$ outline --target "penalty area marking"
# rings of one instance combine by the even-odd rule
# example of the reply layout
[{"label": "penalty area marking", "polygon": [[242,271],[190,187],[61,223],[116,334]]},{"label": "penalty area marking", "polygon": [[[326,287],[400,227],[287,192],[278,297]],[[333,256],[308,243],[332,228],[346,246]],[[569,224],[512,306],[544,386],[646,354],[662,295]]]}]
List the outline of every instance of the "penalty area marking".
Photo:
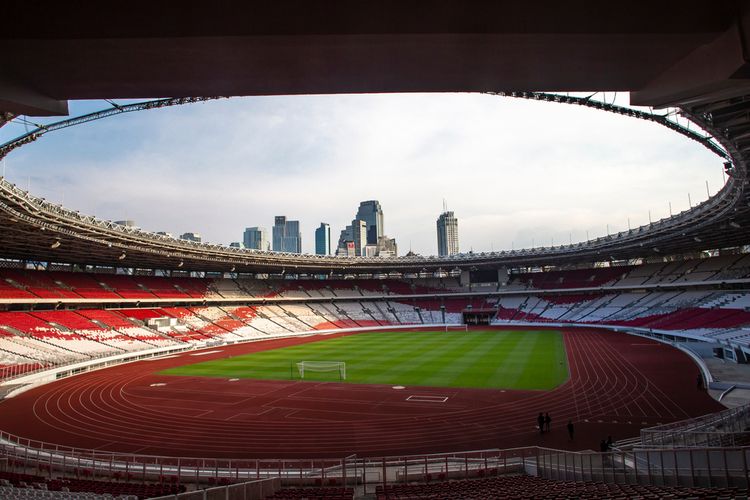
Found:
[{"label": "penalty area marking", "polygon": [[443,403],[445,402],[450,398],[442,396],[420,395],[411,395],[405,399],[406,401],[417,402],[430,402]]},{"label": "penalty area marking", "polygon": [[201,356],[216,353],[223,352],[223,350],[213,350],[211,351],[202,352],[198,353],[190,354],[190,356]]}]

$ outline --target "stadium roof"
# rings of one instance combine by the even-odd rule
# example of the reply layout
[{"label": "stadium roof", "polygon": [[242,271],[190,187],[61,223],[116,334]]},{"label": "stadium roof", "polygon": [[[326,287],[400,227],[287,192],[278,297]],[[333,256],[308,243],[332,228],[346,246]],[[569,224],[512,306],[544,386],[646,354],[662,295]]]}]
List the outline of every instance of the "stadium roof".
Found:
[{"label": "stadium roof", "polygon": [[439,1],[331,2],[279,2],[197,10],[182,2],[121,3],[123,15],[112,15],[117,3],[109,3],[104,13],[100,3],[78,2],[75,10],[59,2],[10,2],[3,7],[6,18],[16,20],[0,34],[3,73],[0,77],[0,111],[7,113],[64,114],[67,99],[179,96],[396,91],[630,90],[635,104],[678,105],[684,114],[710,132],[726,152],[729,181],[717,195],[691,210],[646,226],[575,245],[449,257],[347,258],[256,252],[179,241],[96,220],[45,202],[3,182],[0,189],[0,257],[42,261],[204,271],[377,273],[491,268],[507,265],[552,265],[654,256],[750,244],[750,205],[748,175],[750,140],[750,5],[741,1],[700,2],[694,1],[632,2],[616,16],[599,4],[583,1],[535,3],[533,10],[520,3]]},{"label": "stadium roof", "polygon": [[191,96],[376,92],[571,91],[606,90],[635,90],[634,103],[657,106],[691,102],[709,94],[727,97],[748,93],[750,8],[744,0],[674,0],[618,2],[606,5],[588,0],[517,2],[489,0],[324,0],[277,0],[272,2],[108,1],[81,0],[76,2],[7,0],[3,4],[3,28],[0,32],[0,51],[3,71],[0,75],[0,110],[17,114],[66,114],[68,99],[184,97]]}]

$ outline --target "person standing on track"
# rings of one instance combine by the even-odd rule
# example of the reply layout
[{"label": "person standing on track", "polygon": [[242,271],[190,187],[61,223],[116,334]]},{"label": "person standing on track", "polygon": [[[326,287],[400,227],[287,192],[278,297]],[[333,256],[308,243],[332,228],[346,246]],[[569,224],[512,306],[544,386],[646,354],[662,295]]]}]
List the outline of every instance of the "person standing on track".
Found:
[{"label": "person standing on track", "polygon": [[537,422],[539,430],[540,430],[540,434],[543,434],[544,432],[545,417],[544,417],[543,413],[540,412],[537,418]]},{"label": "person standing on track", "polygon": [[551,419],[549,413],[546,413],[544,417],[544,423],[545,429],[548,433],[550,431]]},{"label": "person standing on track", "polygon": [[570,419],[567,425],[567,430],[569,435],[569,439],[572,440],[574,439],[574,425],[571,420]]}]

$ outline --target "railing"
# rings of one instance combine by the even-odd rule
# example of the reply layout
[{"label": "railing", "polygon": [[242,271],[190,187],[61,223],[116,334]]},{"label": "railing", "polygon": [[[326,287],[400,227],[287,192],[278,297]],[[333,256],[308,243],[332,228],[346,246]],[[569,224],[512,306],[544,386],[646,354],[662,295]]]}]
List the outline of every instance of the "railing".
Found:
[{"label": "railing", "polygon": [[15,371],[11,367],[6,369],[5,374],[0,377],[0,387],[12,384],[46,383],[58,379],[120,364],[164,355],[169,353],[180,352],[197,348],[195,344],[180,344],[159,348],[149,348],[125,353],[115,354],[108,352],[92,355],[87,359],[79,359],[60,363],[46,362],[36,369],[26,370],[19,369]]},{"label": "railing", "polygon": [[642,450],[602,453],[579,453],[545,449],[539,449],[539,457],[535,475],[553,480],[598,481],[619,484],[647,484],[663,486],[716,487],[737,487],[746,488],[750,483],[748,473],[748,463],[750,459],[750,449],[742,447],[730,448],[699,448]]},{"label": "railing", "polygon": [[641,443],[643,447],[710,447],[743,446],[750,445],[750,404],[700,417],[681,421],[641,430]]},{"label": "railing", "polygon": [[[750,447],[663,449],[646,449],[603,453],[567,451],[536,447],[530,447],[500,450],[495,449],[454,453],[372,458],[275,459],[214,459],[166,457],[111,453],[58,446],[20,438],[0,432],[0,450],[7,459],[9,469],[51,477],[104,478],[134,482],[167,482],[177,484],[193,484],[198,488],[276,478],[288,485],[361,486],[366,494],[379,485],[484,477],[510,473],[523,473],[553,480],[578,481],[597,481],[619,484],[647,484],[663,486],[724,487],[747,487],[750,483],[748,471]],[[227,492],[227,487],[215,490]]]},{"label": "railing", "polygon": [[163,496],[151,499],[152,500],[205,500],[209,499],[234,500],[262,500],[276,492],[281,486],[281,481],[277,478],[258,480],[222,486],[195,491]]}]

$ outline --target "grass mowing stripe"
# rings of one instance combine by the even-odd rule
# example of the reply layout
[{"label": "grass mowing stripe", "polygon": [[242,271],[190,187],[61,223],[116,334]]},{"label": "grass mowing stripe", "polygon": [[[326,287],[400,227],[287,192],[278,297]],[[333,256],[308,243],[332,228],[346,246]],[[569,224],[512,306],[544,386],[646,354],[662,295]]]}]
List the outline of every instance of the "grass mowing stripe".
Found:
[{"label": "grass mowing stripe", "polygon": [[[346,363],[347,382],[430,386],[526,389],[550,389],[564,382],[568,376],[567,362],[561,333],[551,331],[532,331],[472,330],[468,332],[420,331],[383,331],[331,338],[324,338],[319,341],[178,367],[161,372],[168,375],[203,376],[289,380],[298,377],[296,363],[300,361],[342,361]],[[305,380],[338,381],[339,372],[321,373],[306,370]]]},{"label": "grass mowing stripe", "polygon": [[469,385],[477,387],[487,386],[486,377],[482,377],[482,371],[478,370],[483,365],[494,365],[502,361],[493,356],[498,346],[505,340],[502,335],[493,335],[479,343],[471,335],[463,334],[467,339],[473,340],[472,345],[457,357],[453,359],[446,359],[445,363],[451,363],[428,379],[430,385],[463,386]]},{"label": "grass mowing stripe", "polygon": [[[441,359],[445,356],[452,356],[471,340],[470,338],[446,340],[440,333],[431,333],[430,341],[412,342],[414,348],[406,355],[398,356],[403,362],[392,366],[389,370],[382,372],[380,378],[387,380],[397,380],[401,379],[408,380],[424,378],[424,372],[435,373],[434,367],[441,364]],[[442,371],[446,370],[444,365]],[[438,384],[426,384],[430,385],[440,385]]]}]

